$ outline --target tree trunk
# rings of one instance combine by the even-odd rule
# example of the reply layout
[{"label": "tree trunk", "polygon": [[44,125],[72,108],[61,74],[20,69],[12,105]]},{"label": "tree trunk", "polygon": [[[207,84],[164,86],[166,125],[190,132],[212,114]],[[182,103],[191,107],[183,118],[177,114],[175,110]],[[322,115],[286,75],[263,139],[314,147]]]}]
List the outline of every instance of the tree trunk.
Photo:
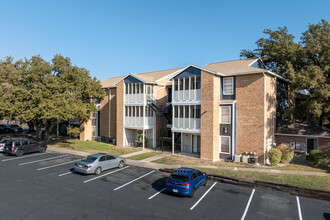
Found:
[{"label": "tree trunk", "polygon": [[36,133],[36,140],[40,141],[42,138],[42,122],[41,120],[37,120],[35,121]]},{"label": "tree trunk", "polygon": [[45,142],[49,141],[49,137],[53,129],[56,124],[56,120],[50,119],[52,120],[47,120],[46,123],[46,129],[45,134],[43,138],[43,139]]},{"label": "tree trunk", "polygon": [[33,132],[34,130],[34,125],[32,121],[31,121],[27,122],[27,123],[29,127],[29,132]]}]

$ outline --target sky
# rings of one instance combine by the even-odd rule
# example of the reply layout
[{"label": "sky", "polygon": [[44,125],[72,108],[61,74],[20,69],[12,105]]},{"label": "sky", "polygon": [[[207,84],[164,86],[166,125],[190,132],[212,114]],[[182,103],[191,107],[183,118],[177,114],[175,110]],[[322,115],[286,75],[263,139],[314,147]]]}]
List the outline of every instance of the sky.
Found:
[{"label": "sky", "polygon": [[262,32],[265,28],[274,30],[280,27],[287,26],[290,33],[294,35],[298,41],[302,33],[307,30],[308,24],[315,24],[324,19],[330,22],[330,0],[278,0],[274,1],[232,0],[121,0],[114,1],[110,0],[37,0],[22,1],[10,0],[6,1],[0,0],[0,60],[10,55],[16,59],[29,58],[34,55],[40,55],[49,62],[55,54],[61,54],[66,57],[70,57],[73,64],[88,69],[92,77],[102,80],[112,77],[125,75],[131,73],[140,73],[184,67],[190,64],[201,66],[216,62],[239,59],[241,49],[256,49],[255,42],[262,37],[267,37]]}]

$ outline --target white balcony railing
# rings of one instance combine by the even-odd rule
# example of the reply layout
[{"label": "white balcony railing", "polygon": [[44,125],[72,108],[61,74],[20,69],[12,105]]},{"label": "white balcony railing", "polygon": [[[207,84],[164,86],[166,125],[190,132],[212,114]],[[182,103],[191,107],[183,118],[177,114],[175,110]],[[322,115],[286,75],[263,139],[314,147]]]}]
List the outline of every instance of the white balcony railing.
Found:
[{"label": "white balcony railing", "polygon": [[194,90],[185,90],[173,91],[173,101],[176,102],[193,101],[200,101],[201,99],[201,91],[200,89]]},{"label": "white balcony railing", "polygon": [[145,94],[141,93],[137,93],[139,94],[125,94],[125,103],[128,104],[143,104],[143,95]]},{"label": "white balcony railing", "polygon": [[[142,129],[143,125],[143,117],[132,117],[126,116],[125,119],[125,126],[130,127],[141,127]],[[145,117],[145,126],[148,127],[153,127],[154,125],[154,118],[152,117]]]},{"label": "white balcony railing", "polygon": [[191,118],[174,118],[173,128],[177,129],[194,130],[199,130],[200,128],[200,118],[195,118],[197,119]]}]

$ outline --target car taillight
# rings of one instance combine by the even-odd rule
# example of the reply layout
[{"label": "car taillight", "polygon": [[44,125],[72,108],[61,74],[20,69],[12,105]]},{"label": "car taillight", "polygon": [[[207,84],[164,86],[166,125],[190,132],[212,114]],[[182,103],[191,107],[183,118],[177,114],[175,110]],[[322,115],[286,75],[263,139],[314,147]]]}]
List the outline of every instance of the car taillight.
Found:
[{"label": "car taillight", "polygon": [[11,147],[11,151],[14,151],[14,147]]},{"label": "car taillight", "polygon": [[90,165],[85,165],[84,168],[90,168],[92,166]]},{"label": "car taillight", "polygon": [[75,166],[77,166],[77,163],[75,163]]},{"label": "car taillight", "polygon": [[168,182],[167,184],[166,182],[166,186],[169,186]]},{"label": "car taillight", "polygon": [[181,186],[189,186],[190,184],[191,183],[187,183],[185,184],[181,184]]},{"label": "car taillight", "polygon": [[184,188],[184,190],[188,190],[188,188]]}]

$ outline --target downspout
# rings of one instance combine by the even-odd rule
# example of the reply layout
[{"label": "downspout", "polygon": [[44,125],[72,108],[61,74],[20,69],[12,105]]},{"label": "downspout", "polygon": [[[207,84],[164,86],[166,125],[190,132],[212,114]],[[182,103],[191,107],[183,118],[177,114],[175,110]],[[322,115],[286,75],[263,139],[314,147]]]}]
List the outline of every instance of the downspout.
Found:
[{"label": "downspout", "polygon": [[108,88],[109,89],[108,93],[109,99],[108,97],[109,109],[109,130],[108,135],[110,139],[111,133],[110,134],[111,124],[111,90],[112,89]]},{"label": "downspout", "polygon": [[263,71],[264,81],[264,158],[263,163],[264,167],[266,164],[265,159],[266,161],[266,154],[265,156],[266,152],[266,76],[264,72]]}]

